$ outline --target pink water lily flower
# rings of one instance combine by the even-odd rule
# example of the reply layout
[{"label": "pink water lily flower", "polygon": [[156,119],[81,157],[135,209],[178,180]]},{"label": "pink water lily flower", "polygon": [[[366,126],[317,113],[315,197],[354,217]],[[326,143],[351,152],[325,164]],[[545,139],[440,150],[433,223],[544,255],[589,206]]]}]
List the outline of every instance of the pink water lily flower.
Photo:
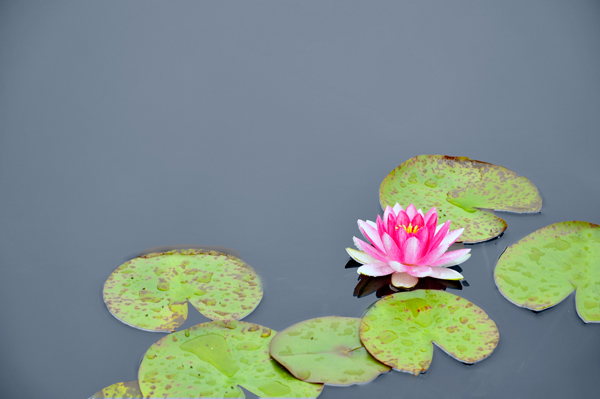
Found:
[{"label": "pink water lily flower", "polygon": [[377,222],[358,220],[358,225],[361,232],[371,243],[367,243],[355,237],[354,242],[359,251],[347,247],[348,254],[355,260],[363,265],[358,269],[358,273],[373,276],[379,276],[392,275],[391,281],[394,286],[408,288],[415,286],[419,278],[428,276],[440,279],[451,280],[460,280],[464,276],[447,266],[457,265],[467,260],[470,256],[470,249],[462,249],[446,252],[450,246],[459,238],[464,229],[449,231],[450,220],[437,226],[437,211],[435,207],[429,210],[425,215],[412,204],[405,210],[397,203],[393,208],[389,206],[385,209],[383,219],[378,215]]}]

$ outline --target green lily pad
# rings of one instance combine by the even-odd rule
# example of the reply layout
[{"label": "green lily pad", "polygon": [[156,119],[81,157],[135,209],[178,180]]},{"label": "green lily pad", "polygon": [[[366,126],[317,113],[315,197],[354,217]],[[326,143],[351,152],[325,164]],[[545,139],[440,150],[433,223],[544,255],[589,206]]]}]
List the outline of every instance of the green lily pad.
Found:
[{"label": "green lily pad", "polygon": [[451,228],[465,228],[460,238],[461,242],[474,243],[489,240],[501,234],[507,226],[504,220],[482,209],[489,209],[521,213],[530,213],[541,212],[542,201],[537,189],[528,179],[500,166],[463,157],[452,157],[441,155],[421,155],[408,160],[389,173],[380,185],[380,200],[382,207],[393,206],[397,203],[406,208],[411,203],[424,211],[436,206],[438,215],[438,223],[452,220]]},{"label": "green lily pad", "polygon": [[237,257],[214,251],[199,249],[187,249],[142,255],[123,264],[112,273],[104,285],[104,300],[111,313],[120,320],[129,325],[147,331],[173,331],[187,319],[188,301],[201,313],[212,320],[241,319],[253,311],[262,299],[263,292],[260,280],[251,267]]},{"label": "green lily pad", "polygon": [[473,364],[489,356],[498,344],[499,334],[496,325],[483,310],[467,300],[444,291],[417,290],[388,296],[377,302],[365,314],[360,327],[360,337],[366,349],[379,361],[397,370],[415,374],[426,371],[431,363],[433,352],[432,342],[452,357],[464,363]]},{"label": "green lily pad", "polygon": [[600,225],[579,221],[567,221],[553,224],[537,230],[506,249],[496,265],[494,276],[496,284],[503,295],[511,302],[518,306],[538,311],[554,306],[563,300],[576,289],[577,314],[586,322],[600,322]]},{"label": "green lily pad", "polygon": [[367,351],[359,339],[359,327],[362,319],[345,317],[331,316],[307,320],[296,324],[278,333],[271,342],[270,350],[271,356],[284,366],[295,376],[303,381],[319,383],[325,383],[329,385],[349,385],[371,381],[381,373],[389,371],[390,368],[377,361]]},{"label": "green lily pad", "polygon": [[269,356],[269,345],[276,332],[268,328],[254,324],[233,320],[204,323],[166,336],[150,347],[143,359],[139,369],[140,388],[145,397],[190,398],[217,397],[245,397],[238,385],[261,397],[317,398],[324,385],[308,383],[297,379]]},{"label": "green lily pad", "polygon": [[143,396],[140,390],[139,385],[137,380],[133,381],[127,382],[120,382],[109,386],[96,393],[88,399],[112,398],[115,399],[119,398],[128,399],[143,399]]}]

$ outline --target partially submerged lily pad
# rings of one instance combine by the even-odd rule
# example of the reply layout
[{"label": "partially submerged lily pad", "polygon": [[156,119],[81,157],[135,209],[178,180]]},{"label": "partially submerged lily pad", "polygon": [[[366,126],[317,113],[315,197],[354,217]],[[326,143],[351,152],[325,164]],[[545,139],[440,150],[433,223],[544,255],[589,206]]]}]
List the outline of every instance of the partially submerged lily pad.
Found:
[{"label": "partially submerged lily pad", "polygon": [[483,310],[465,299],[443,291],[418,290],[390,295],[379,301],[365,314],[360,327],[360,337],[365,347],[377,360],[400,371],[416,374],[427,371],[432,359],[433,349],[432,342],[454,358],[464,363],[473,364],[489,356],[498,344],[499,334],[496,325]]},{"label": "partially submerged lily pad", "polygon": [[137,380],[133,381],[127,382],[121,382],[113,384],[107,387],[96,393],[88,399],[112,398],[115,399],[143,399],[143,396],[140,390],[139,385]]},{"label": "partially submerged lily pad", "polygon": [[576,289],[577,314],[586,322],[600,322],[600,225],[579,221],[567,221],[553,224],[537,230],[506,249],[496,265],[494,276],[496,284],[503,295],[510,301],[518,306],[538,311],[554,306],[563,300]]},{"label": "partially submerged lily pad", "polygon": [[188,301],[201,313],[212,320],[241,319],[254,310],[263,296],[262,286],[259,278],[251,267],[237,257],[219,252],[201,249],[187,249],[142,255],[123,264],[111,274],[105,284],[103,293],[105,302],[113,315],[128,325],[147,331],[173,331],[187,319]]},{"label": "partially submerged lily pad", "polygon": [[317,398],[324,386],[320,384],[313,384],[298,380],[269,356],[269,345],[276,332],[259,325],[233,320],[204,323],[166,336],[149,348],[142,361],[139,371],[140,388],[145,397],[188,398],[219,397],[245,397],[238,385],[261,397]]},{"label": "partially submerged lily pad", "polygon": [[418,208],[427,209],[436,206],[440,223],[451,220],[453,228],[466,228],[459,239],[464,242],[473,243],[489,240],[501,234],[506,228],[506,222],[492,213],[481,210],[488,209],[521,213],[541,212],[542,201],[537,189],[528,179],[500,166],[463,157],[452,157],[441,155],[421,155],[408,160],[389,173],[383,181],[380,188],[380,200],[382,207],[393,206],[397,203],[403,206],[413,203]]},{"label": "partially submerged lily pad", "polygon": [[370,381],[382,373],[391,369],[374,359],[365,349],[359,338],[359,328],[361,319],[345,317],[331,316],[307,320],[296,324],[278,333],[272,341],[270,346],[271,356],[284,366],[295,376],[303,381],[319,383],[325,383],[329,385],[348,385]]}]

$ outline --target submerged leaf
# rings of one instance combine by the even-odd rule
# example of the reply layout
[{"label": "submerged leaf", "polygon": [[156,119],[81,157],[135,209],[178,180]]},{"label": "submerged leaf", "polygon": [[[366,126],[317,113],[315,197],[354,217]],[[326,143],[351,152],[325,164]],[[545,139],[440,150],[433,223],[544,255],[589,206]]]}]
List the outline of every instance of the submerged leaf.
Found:
[{"label": "submerged leaf", "polygon": [[389,173],[380,185],[380,201],[383,208],[397,204],[414,203],[417,207],[425,209],[436,206],[440,223],[451,219],[453,226],[466,228],[459,240],[472,243],[489,240],[501,234],[506,228],[506,221],[481,209],[490,209],[522,213],[540,212],[542,200],[536,187],[528,180],[503,167],[463,157],[451,157],[440,155],[421,155],[408,160]]},{"label": "submerged leaf", "polygon": [[359,338],[359,328],[361,320],[356,318],[331,316],[307,320],[296,324],[278,333],[276,337],[271,341],[270,351],[272,356],[298,378],[305,381],[333,385],[347,385],[369,382],[383,372],[388,372],[390,368],[377,361],[366,351]]},{"label": "submerged leaf", "polygon": [[390,295],[379,301],[366,312],[360,327],[360,337],[366,349],[378,360],[397,370],[415,374],[426,371],[431,363],[433,352],[433,342],[451,356],[459,361],[470,364],[480,361],[490,355],[497,345],[500,334],[495,324],[484,311],[465,299],[443,291],[418,290]]},{"label": "submerged leaf", "polygon": [[134,327],[149,331],[173,331],[187,319],[187,304],[188,300],[200,313],[213,320],[239,319],[244,317],[254,310],[262,298],[263,292],[260,280],[252,268],[240,259],[230,255],[208,250],[187,249],[142,255],[123,264],[112,273],[105,284],[103,293],[105,303],[112,314],[125,323]]},{"label": "submerged leaf", "polygon": [[577,314],[586,322],[600,322],[600,225],[579,221],[568,221],[552,224],[534,232],[507,248],[498,261],[494,275],[496,284],[503,295],[514,304],[531,310],[540,311],[558,304],[576,289]]},{"label": "submerged leaf", "polygon": [[276,332],[265,327],[240,321],[229,320],[204,323],[166,336],[149,348],[142,361],[139,371],[140,388],[145,397],[188,398],[221,397],[245,397],[238,385],[261,397],[275,397],[316,398],[324,387],[319,384],[313,384],[298,380],[269,356],[269,345]]},{"label": "submerged leaf", "polygon": [[115,399],[143,399],[143,396],[140,390],[139,385],[137,380],[133,381],[127,382],[122,382],[116,383],[107,387],[96,393],[88,399],[112,398]]}]

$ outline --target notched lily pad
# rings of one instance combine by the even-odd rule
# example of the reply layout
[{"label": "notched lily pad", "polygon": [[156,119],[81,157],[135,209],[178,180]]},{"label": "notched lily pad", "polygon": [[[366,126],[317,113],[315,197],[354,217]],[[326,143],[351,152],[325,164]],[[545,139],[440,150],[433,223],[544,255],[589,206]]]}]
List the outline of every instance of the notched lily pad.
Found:
[{"label": "notched lily pad", "polygon": [[466,228],[460,238],[463,242],[472,243],[486,241],[498,236],[506,229],[506,221],[482,209],[488,209],[521,213],[530,213],[541,212],[542,201],[537,189],[528,179],[500,166],[463,157],[452,157],[441,155],[421,155],[408,160],[389,173],[380,185],[380,200],[382,207],[393,206],[397,203],[403,206],[413,203],[417,208],[426,209],[436,206],[440,223],[451,220],[453,228]]},{"label": "notched lily pad", "polygon": [[233,320],[204,323],[166,336],[149,348],[142,361],[139,371],[140,388],[145,397],[190,398],[217,397],[245,397],[238,385],[261,397],[277,397],[316,398],[322,390],[323,384],[313,384],[298,380],[269,356],[269,345],[276,332],[268,328],[254,324]]},{"label": "notched lily pad", "polygon": [[307,320],[296,324],[278,333],[272,341],[270,346],[271,356],[284,366],[295,376],[303,381],[345,386],[370,381],[382,373],[390,370],[390,368],[374,359],[366,350],[359,339],[359,328],[361,319],[345,317],[331,316]]},{"label": "notched lily pad", "polygon": [[122,382],[116,383],[107,387],[96,393],[88,399],[112,398],[115,399],[143,399],[143,396],[140,390],[139,385],[137,380],[133,381],[127,382]]},{"label": "notched lily pad", "polygon": [[147,331],[173,331],[187,319],[188,301],[201,313],[212,320],[241,319],[253,311],[259,303],[263,295],[262,284],[252,268],[240,259],[231,255],[203,249],[188,249],[146,254],[124,263],[111,274],[104,286],[104,300],[111,313],[120,320],[129,325]]},{"label": "notched lily pad", "polygon": [[586,322],[600,322],[600,225],[579,221],[567,221],[553,224],[537,230],[506,249],[497,263],[494,274],[495,281],[501,293],[511,302],[519,306],[536,311],[540,311],[558,304],[576,289],[577,314]]},{"label": "notched lily pad", "polygon": [[432,342],[454,358],[464,363],[473,364],[489,356],[498,344],[499,334],[496,325],[483,310],[465,299],[443,291],[418,290],[390,295],[379,301],[365,314],[360,327],[360,337],[366,349],[379,361],[397,370],[417,375],[427,370],[432,360],[433,350]]}]

